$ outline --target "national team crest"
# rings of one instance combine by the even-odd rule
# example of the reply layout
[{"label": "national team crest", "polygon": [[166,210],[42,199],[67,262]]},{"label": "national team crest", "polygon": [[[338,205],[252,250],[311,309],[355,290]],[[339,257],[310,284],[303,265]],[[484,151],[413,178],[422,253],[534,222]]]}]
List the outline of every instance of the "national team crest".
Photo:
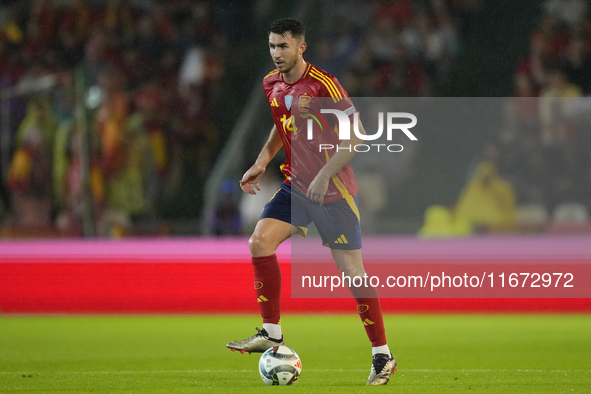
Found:
[{"label": "national team crest", "polygon": [[290,110],[293,100],[293,96],[289,95],[286,95],[285,98],[285,102],[287,110]]},{"label": "national team crest", "polygon": [[308,112],[310,109],[310,97],[306,95],[302,96],[301,95],[298,99],[298,107],[301,112]]}]

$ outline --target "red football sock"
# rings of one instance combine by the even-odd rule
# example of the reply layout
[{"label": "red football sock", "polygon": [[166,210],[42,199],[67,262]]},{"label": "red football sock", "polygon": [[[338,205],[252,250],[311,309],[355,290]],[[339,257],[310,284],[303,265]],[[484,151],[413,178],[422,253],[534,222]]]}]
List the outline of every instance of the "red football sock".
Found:
[{"label": "red football sock", "polygon": [[254,273],[254,285],[261,316],[263,319],[263,323],[279,324],[280,320],[280,304],[281,282],[281,274],[276,255],[260,257],[252,257],[252,261]]},{"label": "red football sock", "polygon": [[368,337],[371,342],[373,347],[386,345],[387,343],[380,301],[378,297],[377,289],[373,288],[356,288],[352,287],[351,290],[353,296],[357,304],[357,311],[364,325]]}]

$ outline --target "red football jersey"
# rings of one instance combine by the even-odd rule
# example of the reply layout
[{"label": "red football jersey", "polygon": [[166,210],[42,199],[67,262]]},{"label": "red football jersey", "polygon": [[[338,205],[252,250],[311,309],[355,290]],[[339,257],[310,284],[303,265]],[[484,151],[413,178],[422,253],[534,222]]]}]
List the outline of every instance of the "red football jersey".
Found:
[{"label": "red football jersey", "polygon": [[[270,72],[263,80],[263,87],[269,102],[275,124],[281,137],[286,154],[286,160],[280,167],[286,178],[285,182],[290,183],[306,194],[310,184],[320,170],[336,152],[336,148],[341,142],[338,136],[338,122],[335,116],[328,114],[323,115],[323,129],[318,128],[315,121],[313,125],[313,140],[307,140],[307,120],[313,111],[310,107],[325,107],[322,102],[331,103],[330,108],[346,111],[352,124],[355,109],[347,93],[335,77],[306,62],[306,69],[302,77],[293,84],[286,83],[277,69]],[[356,195],[358,190],[351,166],[349,162],[331,178],[324,202],[328,203]],[[319,149],[321,143],[332,145],[332,149]],[[313,98],[325,98],[317,101]]]}]

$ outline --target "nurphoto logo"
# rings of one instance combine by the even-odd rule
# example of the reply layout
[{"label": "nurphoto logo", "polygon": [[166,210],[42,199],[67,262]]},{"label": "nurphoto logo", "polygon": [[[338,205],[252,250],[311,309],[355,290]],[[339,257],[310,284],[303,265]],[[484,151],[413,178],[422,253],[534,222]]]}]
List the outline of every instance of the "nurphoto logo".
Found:
[{"label": "nurphoto logo", "polygon": [[[359,119],[359,112],[354,112],[354,107],[344,111],[333,109],[321,109],[320,114],[332,114],[336,116],[339,124],[339,140],[351,140],[351,130],[349,116],[352,112],[354,117],[353,126],[353,131],[358,138],[365,141],[374,141],[380,138],[384,132],[384,112],[378,112],[378,131],[374,134],[364,134],[360,133],[358,125]],[[408,130],[417,125],[417,120],[416,116],[410,113],[402,112],[387,112],[385,116],[387,120],[386,129],[386,137],[387,141],[392,141],[393,131],[400,130],[412,141],[417,141],[417,137]],[[373,143],[371,144],[358,144],[353,146],[343,147],[335,146],[332,144],[319,144],[319,151],[332,149],[352,151],[351,149],[357,152],[368,152],[374,148],[379,152],[383,146],[389,152],[402,152],[403,146],[399,144],[381,144]],[[313,119],[307,119],[307,140],[313,140]],[[394,119],[400,119],[402,118],[410,120],[408,123],[394,123]]]}]

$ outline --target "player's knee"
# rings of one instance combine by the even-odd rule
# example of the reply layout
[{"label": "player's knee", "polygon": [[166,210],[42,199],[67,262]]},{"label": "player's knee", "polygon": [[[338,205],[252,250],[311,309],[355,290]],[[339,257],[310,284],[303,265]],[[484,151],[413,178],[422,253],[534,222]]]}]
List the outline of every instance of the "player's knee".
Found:
[{"label": "player's knee", "polygon": [[349,268],[342,269],[341,272],[346,276],[352,278],[358,277],[362,277],[366,274],[363,268],[360,268],[362,269],[347,267]]},{"label": "player's knee", "polygon": [[361,264],[337,264],[338,267],[342,274],[343,274],[348,277],[354,278],[355,277],[362,277],[365,275],[365,271],[363,265]]},{"label": "player's knee", "polygon": [[263,234],[254,233],[249,240],[249,248],[252,256],[258,257],[263,256],[270,255],[274,253],[274,246],[272,242],[268,237]]}]

